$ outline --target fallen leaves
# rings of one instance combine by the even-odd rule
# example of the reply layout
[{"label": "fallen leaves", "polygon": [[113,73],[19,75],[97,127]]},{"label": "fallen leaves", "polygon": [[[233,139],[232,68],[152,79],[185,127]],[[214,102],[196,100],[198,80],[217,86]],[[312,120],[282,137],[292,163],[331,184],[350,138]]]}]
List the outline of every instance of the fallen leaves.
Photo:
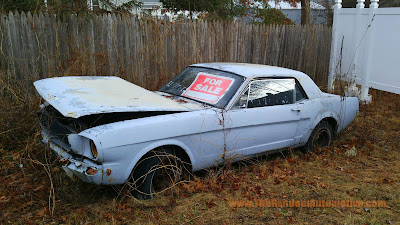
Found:
[{"label": "fallen leaves", "polygon": [[390,184],[394,182],[391,178],[387,177],[383,177],[385,178],[379,178],[377,183],[380,184]]},{"label": "fallen leaves", "polygon": [[[3,214],[0,220],[1,225],[6,222],[31,224],[46,223],[79,224],[79,222],[93,224],[100,219],[104,223],[126,224],[139,223],[171,223],[180,219],[197,218],[189,223],[220,224],[236,224],[239,217],[245,223],[259,224],[265,222],[273,224],[294,224],[307,218],[310,223],[325,223],[332,222],[353,224],[355,221],[341,221],[337,217],[350,215],[363,216],[373,215],[380,224],[395,218],[383,218],[397,212],[392,196],[399,194],[396,186],[400,179],[398,172],[398,148],[399,144],[398,119],[389,118],[400,118],[396,107],[377,103],[374,107],[363,106],[356,122],[343,133],[331,148],[322,149],[316,153],[287,155],[283,157],[279,154],[260,160],[255,163],[237,164],[225,169],[213,169],[203,175],[198,175],[191,182],[178,184],[179,194],[161,196],[153,201],[152,206],[142,205],[135,200],[113,202],[116,197],[106,197],[101,193],[92,194],[95,190],[89,185],[70,181],[56,165],[49,164],[53,173],[57,173],[53,181],[56,186],[56,194],[57,202],[54,216],[50,217],[47,205],[50,182],[44,170],[31,165],[26,159],[27,155],[22,150],[27,144],[26,138],[30,135],[26,131],[20,132],[21,137],[6,141],[0,142],[1,166],[3,173],[0,177],[0,210]],[[315,197],[326,198],[346,195],[350,198],[366,198],[386,199],[392,208],[373,209],[371,213],[366,213],[362,207],[348,210],[332,210],[322,219],[318,218],[319,210],[296,209],[293,214],[287,214],[280,209],[260,209],[252,213],[240,214],[248,209],[234,208],[225,208],[224,198],[234,196],[240,199],[293,199],[307,200]],[[29,156],[38,158],[46,156],[41,144],[29,150]],[[357,157],[346,157],[345,152],[353,147],[357,148]],[[378,120],[376,114],[387,114],[388,121]],[[19,164],[23,164],[25,177],[21,170]],[[394,111],[388,112],[389,107],[393,107]],[[199,221],[199,215],[203,215]],[[391,104],[389,100],[385,103]]]},{"label": "fallen leaves", "polygon": [[329,189],[329,186],[327,184],[323,183],[319,183],[320,186],[325,189]]},{"label": "fallen leaves", "polygon": [[104,218],[107,222],[118,221],[122,221],[122,216],[119,214],[113,213],[115,214],[110,213],[106,213],[104,214]]},{"label": "fallen leaves", "polygon": [[45,217],[48,213],[48,209],[46,207],[42,209],[37,212],[37,215],[41,217]]},{"label": "fallen leaves", "polygon": [[217,205],[217,202],[214,200],[209,200],[207,201],[207,205],[210,209],[211,208]]}]

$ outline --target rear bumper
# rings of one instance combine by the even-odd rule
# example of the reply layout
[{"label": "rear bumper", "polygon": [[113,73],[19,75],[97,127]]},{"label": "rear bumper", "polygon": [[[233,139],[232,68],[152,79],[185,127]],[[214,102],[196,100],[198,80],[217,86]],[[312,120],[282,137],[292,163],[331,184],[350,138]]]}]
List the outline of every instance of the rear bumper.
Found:
[{"label": "rear bumper", "polygon": [[103,183],[103,165],[100,165],[86,158],[72,155],[68,151],[57,145],[51,141],[49,135],[44,131],[42,131],[42,136],[43,138],[42,142],[48,144],[51,149],[56,152],[60,160],[60,161],[64,163],[63,168],[67,175],[71,177],[76,176],[85,182],[99,185]]}]

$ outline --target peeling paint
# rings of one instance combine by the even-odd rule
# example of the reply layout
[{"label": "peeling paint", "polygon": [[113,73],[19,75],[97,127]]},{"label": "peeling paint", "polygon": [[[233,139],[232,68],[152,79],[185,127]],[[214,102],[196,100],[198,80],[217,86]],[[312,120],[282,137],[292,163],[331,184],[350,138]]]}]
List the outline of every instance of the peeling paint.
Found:
[{"label": "peeling paint", "polygon": [[87,174],[89,175],[93,175],[97,173],[97,170],[94,169],[89,167],[86,171]]},{"label": "peeling paint", "polygon": [[78,118],[86,115],[102,113],[121,112],[150,111],[189,111],[202,109],[201,105],[197,104],[187,105],[165,98],[153,92],[147,90],[117,77],[97,77],[94,79],[90,77],[63,77],[49,78],[33,82],[39,94],[47,100],[47,102],[57,109],[62,114],[67,117]]}]

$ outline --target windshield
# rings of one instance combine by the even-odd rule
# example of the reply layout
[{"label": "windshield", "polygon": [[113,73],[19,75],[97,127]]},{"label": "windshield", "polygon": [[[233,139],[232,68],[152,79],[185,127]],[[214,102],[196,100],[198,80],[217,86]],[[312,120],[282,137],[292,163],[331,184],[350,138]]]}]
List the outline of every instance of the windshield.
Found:
[{"label": "windshield", "polygon": [[220,108],[224,108],[235,93],[244,80],[244,77],[231,73],[208,68],[196,67],[188,67],[184,70],[170,82],[160,89],[160,91],[174,95],[185,97],[211,105]]}]

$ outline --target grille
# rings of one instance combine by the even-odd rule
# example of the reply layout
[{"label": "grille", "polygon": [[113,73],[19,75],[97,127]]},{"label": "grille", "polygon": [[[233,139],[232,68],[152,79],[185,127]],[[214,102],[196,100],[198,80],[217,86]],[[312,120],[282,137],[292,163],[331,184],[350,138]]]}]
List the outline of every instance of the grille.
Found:
[{"label": "grille", "polygon": [[49,139],[50,141],[68,151],[71,150],[71,146],[68,141],[68,135],[71,134],[76,133],[76,131],[68,125],[68,120],[60,114],[57,110],[50,106],[47,106],[37,112],[39,119],[40,124],[44,130],[48,131]]}]

